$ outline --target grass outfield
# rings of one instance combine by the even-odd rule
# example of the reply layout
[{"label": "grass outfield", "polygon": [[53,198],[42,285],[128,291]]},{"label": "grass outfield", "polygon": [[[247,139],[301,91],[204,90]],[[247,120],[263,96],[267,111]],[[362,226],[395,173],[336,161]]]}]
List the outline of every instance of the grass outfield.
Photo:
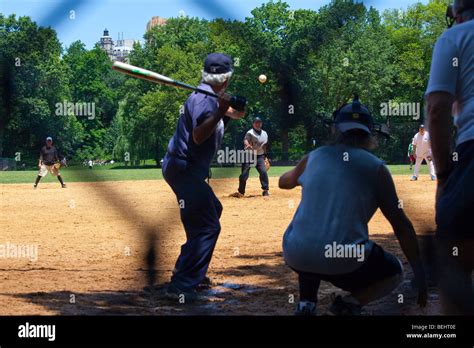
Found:
[{"label": "grass outfield", "polygon": [[[66,183],[71,182],[117,181],[134,180],[153,180],[162,179],[161,168],[131,169],[122,169],[102,167],[96,167],[92,170],[82,167],[70,167],[62,170],[61,173]],[[37,175],[37,171],[29,170],[24,171],[8,171],[0,172],[0,184],[33,183]],[[212,178],[238,178],[240,172],[240,168],[212,168]],[[409,176],[413,173],[409,169],[409,165],[389,165],[388,167],[393,175],[405,175]],[[269,176],[279,176],[293,167],[272,167],[269,172]],[[48,174],[48,176],[42,179],[42,182],[57,182],[57,179]],[[421,175],[428,175],[427,165],[422,165]],[[258,176],[257,170],[252,169],[250,173],[252,177]]]}]

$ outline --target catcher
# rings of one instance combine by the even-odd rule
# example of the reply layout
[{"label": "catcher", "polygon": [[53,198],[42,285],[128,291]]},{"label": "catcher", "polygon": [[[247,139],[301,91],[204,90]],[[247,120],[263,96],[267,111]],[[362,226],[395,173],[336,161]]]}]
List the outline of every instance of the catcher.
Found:
[{"label": "catcher", "polygon": [[[263,123],[260,117],[256,117],[253,121],[252,129],[249,130],[246,134],[243,141],[245,150],[255,151],[257,156],[256,168],[260,175],[260,179],[263,196],[269,196],[269,181],[267,172],[270,167],[270,163],[266,153],[268,140],[268,135],[262,128]],[[243,163],[241,174],[239,177],[239,185],[238,192],[232,195],[235,197],[243,197],[245,193],[246,183],[248,179],[251,166],[251,163]]]},{"label": "catcher", "polygon": [[51,137],[46,137],[46,145],[41,148],[40,155],[38,165],[39,170],[38,175],[35,182],[34,187],[36,189],[41,178],[47,175],[49,171],[53,176],[57,176],[62,188],[66,188],[66,184],[64,183],[59,171],[60,167],[66,164],[66,160],[63,156],[60,161],[60,156],[57,148],[53,145],[53,141]]},{"label": "catcher", "polygon": [[364,305],[390,294],[403,281],[403,268],[401,260],[368,238],[368,223],[378,207],[391,224],[402,250],[414,272],[420,306],[426,306],[427,290],[424,271],[420,256],[416,234],[410,221],[400,207],[392,176],[382,161],[369,152],[375,148],[373,119],[369,111],[355,96],[352,103],[343,106],[334,113],[333,144],[321,147],[307,155],[294,169],[282,175],[279,180],[279,188],[290,189],[302,185],[302,200],[284,236],[283,251],[285,261],[299,276],[300,301],[296,311],[296,315],[316,315],[316,307],[321,279],[350,293],[344,296],[332,295],[332,303],[328,311],[329,315],[360,315]]}]

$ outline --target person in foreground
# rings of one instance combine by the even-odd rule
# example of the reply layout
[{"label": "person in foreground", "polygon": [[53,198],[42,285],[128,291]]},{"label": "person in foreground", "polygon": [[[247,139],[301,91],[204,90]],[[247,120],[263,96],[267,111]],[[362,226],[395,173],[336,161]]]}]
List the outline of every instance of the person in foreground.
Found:
[{"label": "person in foreground", "polygon": [[[474,294],[472,282],[472,273],[474,269],[474,230],[471,218],[474,207],[474,37],[474,0],[457,0],[448,9],[447,13],[451,28],[445,31],[437,41],[434,48],[429,82],[426,93],[428,116],[428,123],[431,134],[432,148],[438,180],[436,205],[437,241],[437,254],[440,295],[443,313],[453,315],[474,315]],[[453,115],[457,133],[455,151],[452,151]]]},{"label": "person in foreground", "polygon": [[403,281],[403,267],[400,260],[368,238],[368,222],[379,207],[390,223],[413,270],[418,291],[418,305],[425,307],[427,299],[427,287],[416,235],[413,226],[401,208],[392,177],[384,163],[370,152],[376,145],[372,134],[373,120],[367,108],[361,104],[356,95],[352,103],[343,106],[334,113],[333,135],[335,140],[332,145],[321,147],[304,157],[294,169],[282,175],[279,180],[279,188],[292,189],[297,186],[302,185],[302,197],[301,202],[283,237],[283,251],[285,262],[298,274],[300,296],[295,315],[315,315],[320,281],[324,280],[349,293],[345,296],[332,296],[332,302],[327,315],[360,315],[363,306],[388,295]]}]

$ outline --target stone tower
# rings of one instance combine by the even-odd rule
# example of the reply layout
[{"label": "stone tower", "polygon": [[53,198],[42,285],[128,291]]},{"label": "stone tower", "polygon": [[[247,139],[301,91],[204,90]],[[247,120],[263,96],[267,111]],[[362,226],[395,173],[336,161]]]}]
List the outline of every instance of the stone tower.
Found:
[{"label": "stone tower", "polygon": [[106,29],[105,28],[103,35],[100,39],[100,46],[108,55],[110,59],[113,59],[114,55],[114,43],[112,39],[109,35],[109,31]]}]

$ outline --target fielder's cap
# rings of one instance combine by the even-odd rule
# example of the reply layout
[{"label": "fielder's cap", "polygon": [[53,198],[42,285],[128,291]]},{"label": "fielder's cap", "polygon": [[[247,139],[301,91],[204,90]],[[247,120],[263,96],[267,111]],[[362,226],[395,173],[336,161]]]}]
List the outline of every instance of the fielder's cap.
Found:
[{"label": "fielder's cap", "polygon": [[210,53],[206,58],[204,64],[204,71],[211,74],[222,74],[227,73],[233,71],[233,63],[231,57],[221,53]]},{"label": "fielder's cap", "polygon": [[263,122],[261,118],[260,117],[256,117],[253,119],[253,123],[258,122]]},{"label": "fielder's cap", "polygon": [[52,141],[53,140],[52,137],[48,136],[46,139],[46,141]]},{"label": "fielder's cap", "polygon": [[371,134],[374,124],[373,119],[367,107],[361,104],[357,95],[355,95],[352,103],[346,104],[336,111],[333,115],[334,122],[338,130],[344,133],[344,132],[355,129],[359,129]]}]

